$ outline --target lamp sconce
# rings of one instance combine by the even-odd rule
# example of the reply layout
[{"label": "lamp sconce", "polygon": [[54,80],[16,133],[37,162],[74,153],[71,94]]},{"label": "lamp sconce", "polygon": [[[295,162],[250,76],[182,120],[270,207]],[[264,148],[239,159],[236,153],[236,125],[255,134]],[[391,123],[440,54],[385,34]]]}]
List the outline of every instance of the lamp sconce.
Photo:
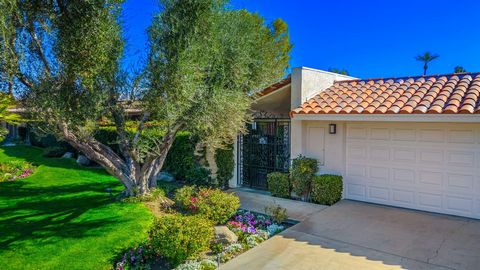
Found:
[{"label": "lamp sconce", "polygon": [[254,123],[253,121],[251,125],[252,129],[252,130],[256,130],[257,128],[257,124],[254,120]]},{"label": "lamp sconce", "polygon": [[329,134],[336,134],[336,124],[329,124]]}]

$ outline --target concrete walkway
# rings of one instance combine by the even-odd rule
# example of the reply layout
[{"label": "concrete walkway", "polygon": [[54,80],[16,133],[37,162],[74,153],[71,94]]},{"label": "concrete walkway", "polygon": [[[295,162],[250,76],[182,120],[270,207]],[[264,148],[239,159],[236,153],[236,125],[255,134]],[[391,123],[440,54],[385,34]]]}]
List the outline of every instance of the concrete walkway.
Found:
[{"label": "concrete walkway", "polygon": [[[293,210],[292,215],[300,218],[301,222],[223,265],[220,269],[361,269],[480,269],[480,220],[467,219],[351,201],[342,201],[331,207],[317,206],[305,203],[292,201],[292,205],[282,200],[282,204]],[[251,195],[236,191],[243,200],[251,200],[253,195],[253,202],[242,201],[242,207],[252,206],[258,209],[262,201],[272,200],[268,196],[259,194]]]}]

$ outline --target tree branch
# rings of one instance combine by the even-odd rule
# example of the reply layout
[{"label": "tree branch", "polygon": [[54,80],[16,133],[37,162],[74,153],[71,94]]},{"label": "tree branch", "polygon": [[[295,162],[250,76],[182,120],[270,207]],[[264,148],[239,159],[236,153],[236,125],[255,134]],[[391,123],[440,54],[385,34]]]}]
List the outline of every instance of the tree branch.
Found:
[{"label": "tree branch", "polygon": [[35,45],[36,50],[39,55],[40,58],[44,65],[48,76],[50,76],[51,72],[50,66],[42,48],[41,42],[40,41],[37,36],[35,32],[35,29],[33,21],[29,21],[28,31]]}]

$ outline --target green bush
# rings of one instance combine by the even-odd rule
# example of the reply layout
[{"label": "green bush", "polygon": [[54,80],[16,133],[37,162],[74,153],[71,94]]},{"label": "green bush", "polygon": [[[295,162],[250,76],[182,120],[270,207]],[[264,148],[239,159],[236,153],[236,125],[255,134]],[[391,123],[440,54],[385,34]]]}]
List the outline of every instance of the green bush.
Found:
[{"label": "green bush", "polygon": [[174,200],[177,205],[178,206],[182,209],[184,210],[188,210],[192,208],[193,203],[192,202],[192,198],[196,197],[197,192],[197,188],[194,186],[182,186],[184,187],[180,188],[175,191]]},{"label": "green bush", "polygon": [[299,195],[303,196],[304,199],[307,200],[310,192],[312,182],[316,172],[318,171],[318,164],[316,159],[304,157],[305,156],[300,156],[296,158],[292,161],[291,175],[292,191]]},{"label": "green bush", "polygon": [[195,158],[194,154],[196,145],[198,141],[195,137],[191,136],[187,131],[178,133],[174,142],[167,156],[163,169],[175,175],[176,178],[180,180],[185,180],[187,173],[191,168],[195,167]]},{"label": "green bush", "polygon": [[229,181],[233,176],[233,172],[235,164],[234,155],[234,149],[233,145],[229,145],[223,149],[217,149],[215,153],[215,161],[218,169],[217,172],[217,177],[219,185],[225,189],[229,188]]},{"label": "green bush", "polygon": [[217,185],[213,181],[211,177],[211,171],[199,165],[195,165],[188,170],[185,176],[186,181],[188,184],[192,184],[198,186],[210,187],[214,187]]},{"label": "green bush", "polygon": [[265,209],[265,213],[272,218],[272,219],[275,223],[280,224],[284,222],[288,217],[287,213],[287,209],[282,207],[278,204],[273,204],[269,206],[266,206]]},{"label": "green bush", "polygon": [[188,211],[193,214],[197,214],[201,215],[217,224],[224,224],[228,219],[234,215],[240,206],[240,199],[232,193],[225,192],[219,189],[203,188],[198,189],[196,186],[184,186],[176,191],[174,198],[175,203],[182,209]]},{"label": "green bush", "polygon": [[199,214],[204,216],[216,224],[224,224],[228,219],[234,215],[240,206],[240,201],[238,197],[232,193],[224,192],[218,189],[213,189],[203,188],[198,191],[196,202],[194,202],[194,208]]},{"label": "green bush", "polygon": [[341,199],[342,195],[343,185],[342,176],[334,175],[318,175],[320,176],[315,176],[312,185],[311,197],[313,202],[327,205],[331,205],[337,202]]},{"label": "green bush", "polygon": [[67,152],[67,149],[65,147],[61,146],[53,146],[45,148],[43,156],[46,157],[60,157]]},{"label": "green bush", "polygon": [[290,183],[289,174],[285,173],[278,172],[274,172],[267,175],[267,179],[268,189],[271,193],[273,196],[285,198],[289,198],[290,196]]},{"label": "green bush", "polygon": [[204,252],[208,250],[211,242],[214,236],[214,231],[213,224],[208,220],[199,216],[183,216],[179,214],[173,214],[169,215],[166,215],[156,220],[150,232],[151,245],[153,250],[169,260],[176,265],[188,259],[194,259]]}]

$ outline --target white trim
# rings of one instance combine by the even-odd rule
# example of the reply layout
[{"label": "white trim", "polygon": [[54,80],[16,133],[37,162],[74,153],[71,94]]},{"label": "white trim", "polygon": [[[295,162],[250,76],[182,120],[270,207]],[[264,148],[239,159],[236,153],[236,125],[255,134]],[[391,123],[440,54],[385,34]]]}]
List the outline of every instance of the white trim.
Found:
[{"label": "white trim", "polygon": [[286,88],[292,85],[291,84],[291,83],[288,84],[280,88],[276,89],[265,95],[259,97],[254,100],[254,103],[258,101],[275,93],[279,93],[280,92]]},{"label": "white trim", "polygon": [[347,80],[359,80],[359,78],[346,75],[338,73],[322,70],[317,69],[309,67],[301,66],[300,67],[296,67],[296,69],[299,69],[308,70],[321,73],[338,76],[338,77],[342,77],[342,79]]},{"label": "white trim", "polygon": [[480,114],[371,114],[367,115],[363,114],[294,114],[292,119],[299,120],[310,120],[333,121],[373,121],[396,122],[455,122],[476,123],[480,123]]}]

